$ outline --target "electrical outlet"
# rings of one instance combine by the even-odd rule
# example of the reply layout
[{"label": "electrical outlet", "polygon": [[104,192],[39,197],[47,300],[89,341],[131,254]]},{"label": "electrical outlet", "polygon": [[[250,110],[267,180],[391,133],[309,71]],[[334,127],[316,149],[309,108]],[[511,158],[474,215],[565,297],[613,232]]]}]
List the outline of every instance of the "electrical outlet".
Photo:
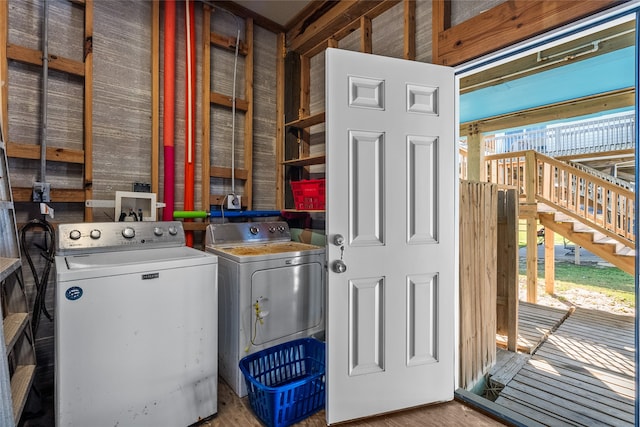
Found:
[{"label": "electrical outlet", "polygon": [[227,209],[230,209],[237,210],[241,209],[241,196],[232,194],[227,195]]},{"label": "electrical outlet", "polygon": [[51,202],[50,197],[50,192],[51,188],[50,183],[34,182],[33,189],[33,202],[40,202],[47,203]]}]

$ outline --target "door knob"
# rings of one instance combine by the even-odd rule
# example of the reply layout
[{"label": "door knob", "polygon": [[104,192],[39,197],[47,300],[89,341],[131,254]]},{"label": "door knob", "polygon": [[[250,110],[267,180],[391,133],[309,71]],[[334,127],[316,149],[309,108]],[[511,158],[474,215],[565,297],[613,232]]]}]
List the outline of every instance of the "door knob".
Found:
[{"label": "door knob", "polygon": [[344,237],[340,234],[336,234],[334,237],[333,241],[334,245],[338,246],[342,246],[344,243]]},{"label": "door knob", "polygon": [[345,263],[341,260],[337,260],[333,262],[333,264],[332,268],[335,273],[344,273],[347,269],[347,267]]}]

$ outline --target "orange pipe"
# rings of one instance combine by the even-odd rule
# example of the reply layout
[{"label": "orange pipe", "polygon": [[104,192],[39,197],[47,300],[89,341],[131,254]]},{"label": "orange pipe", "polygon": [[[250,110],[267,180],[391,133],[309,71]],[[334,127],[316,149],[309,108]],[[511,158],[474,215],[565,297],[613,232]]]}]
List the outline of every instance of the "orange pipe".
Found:
[{"label": "orange pipe", "polygon": [[174,159],[174,137],[175,115],[174,107],[175,95],[175,0],[165,0],[164,31],[164,90],[163,113],[163,136],[164,158],[164,201],[166,206],[163,211],[163,220],[168,221],[173,220],[174,200],[174,176],[175,172]]},{"label": "orange pipe", "polygon": [[[185,0],[186,69],[185,92],[186,96],[185,107],[185,177],[184,210],[194,210],[195,159],[195,122],[196,80],[195,31],[195,9],[194,2],[190,0]],[[193,247],[193,231],[186,231],[186,244]]]}]

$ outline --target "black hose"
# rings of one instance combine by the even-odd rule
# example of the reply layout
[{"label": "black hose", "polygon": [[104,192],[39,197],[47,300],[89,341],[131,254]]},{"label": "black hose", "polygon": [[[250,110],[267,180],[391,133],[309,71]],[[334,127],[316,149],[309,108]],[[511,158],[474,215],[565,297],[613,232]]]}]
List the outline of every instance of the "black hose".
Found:
[{"label": "black hose", "polygon": [[[45,220],[33,219],[20,228],[21,246],[33,275],[36,289],[36,294],[33,307],[32,322],[32,326],[34,339],[39,326],[40,316],[42,312],[51,321],[54,319],[45,306],[45,298],[51,267],[54,261],[55,245],[54,247],[55,236],[55,232],[51,224]],[[39,277],[33,262],[29,251],[27,248],[26,233],[35,228],[43,229],[45,233],[44,238],[43,245],[35,245],[41,250],[40,254],[45,260],[45,264],[43,268],[42,275]]]}]

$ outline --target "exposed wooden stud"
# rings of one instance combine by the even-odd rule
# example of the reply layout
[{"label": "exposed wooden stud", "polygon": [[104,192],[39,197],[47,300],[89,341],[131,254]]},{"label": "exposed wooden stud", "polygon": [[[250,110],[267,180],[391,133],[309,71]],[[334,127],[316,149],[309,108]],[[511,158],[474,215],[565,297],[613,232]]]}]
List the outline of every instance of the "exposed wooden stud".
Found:
[{"label": "exposed wooden stud", "polygon": [[[211,31],[208,35],[209,39],[209,43],[221,48],[228,50],[235,53],[236,37],[228,36],[221,35]],[[249,53],[249,48],[245,42],[240,41],[238,48],[238,54],[245,56]]]},{"label": "exposed wooden stud", "polygon": [[284,165],[283,167],[285,138],[284,130],[285,102],[285,60],[286,54],[285,37],[285,33],[278,33],[277,37],[276,68],[276,133],[275,156],[276,162],[275,166],[276,172],[276,196],[275,205],[277,209],[284,209]]},{"label": "exposed wooden stud", "polygon": [[502,3],[479,15],[448,29],[441,31],[434,35],[433,62],[439,64],[453,66],[502,48],[578,19],[595,13],[619,3],[613,0],[569,1],[555,0],[539,1],[513,0]]},{"label": "exposed wooden stud", "polygon": [[300,57],[300,108],[298,116],[299,119],[309,116],[310,112],[310,57],[302,55]]},{"label": "exposed wooden stud", "polygon": [[[93,17],[93,0],[85,0],[85,7],[84,32],[84,39],[85,43],[84,48],[85,77],[84,82],[84,151],[85,155],[84,170],[84,183],[83,183],[85,195],[84,200],[91,200],[93,197],[93,118]],[[84,219],[88,222],[93,221],[93,208],[85,206]]]},{"label": "exposed wooden stud", "polygon": [[7,55],[8,29],[8,17],[9,13],[7,0],[0,3],[0,98],[3,100],[0,106],[1,110],[0,119],[2,127],[2,131],[8,141],[8,124],[9,120],[8,111],[8,64]]},{"label": "exposed wooden stud", "polygon": [[[7,44],[7,58],[13,60],[41,67],[43,66],[42,55],[43,55],[42,51],[12,44]],[[77,61],[55,55],[49,54],[48,57],[48,67],[51,69],[82,77],[85,75],[85,64],[81,61]]]},{"label": "exposed wooden stud", "polygon": [[[359,17],[367,15],[368,12],[385,1],[381,0],[371,0],[369,1],[348,1],[335,2],[334,6],[307,26],[302,33],[294,35],[291,31],[287,34],[290,49],[300,53],[305,54],[320,43],[335,35],[337,30],[346,26]],[[394,4],[398,4],[395,0]]]},{"label": "exposed wooden stud", "polygon": [[372,20],[364,16],[360,18],[360,51],[363,53],[372,53]]},{"label": "exposed wooden stud", "polygon": [[[232,170],[230,167],[226,167],[212,166],[209,173],[208,177],[231,179],[232,175]],[[235,175],[236,179],[245,180],[247,179],[250,173],[250,169],[237,168],[236,166],[235,171]]]},{"label": "exposed wooden stud", "polygon": [[247,109],[245,114],[244,145],[244,168],[250,172],[245,180],[243,197],[246,201],[248,209],[252,209],[253,187],[253,102],[254,66],[254,27],[252,18],[247,18],[245,22],[245,39],[247,44],[248,50],[245,60],[245,99],[247,103]]},{"label": "exposed wooden stud", "polygon": [[160,140],[159,133],[160,113],[159,109],[160,89],[160,74],[159,69],[160,65],[160,0],[154,0],[152,6],[152,16],[151,21],[152,37],[151,41],[152,93],[151,126],[151,192],[157,194],[159,191],[159,152]]},{"label": "exposed wooden stud", "polygon": [[[230,96],[214,92],[210,92],[210,103],[220,106],[231,108],[233,107],[233,101],[232,96]],[[236,97],[235,102],[236,111],[246,112],[249,107],[249,102],[246,100],[240,99]]]},{"label": "exposed wooden stud", "polygon": [[202,112],[201,133],[202,137],[201,141],[201,209],[207,211],[211,210],[210,195],[210,189],[211,183],[210,174],[211,160],[210,162],[211,150],[211,46],[211,37],[212,33],[209,31],[211,24],[211,16],[212,10],[207,4],[203,4],[202,44],[202,67],[201,71],[202,75]]},{"label": "exposed wooden stud", "polygon": [[439,35],[450,28],[451,18],[451,1],[447,0],[432,0],[432,63],[441,65],[442,63],[438,55],[440,50],[439,43]]},{"label": "exposed wooden stud", "polygon": [[[46,152],[46,161],[53,161],[83,164],[85,156],[84,150],[65,149],[52,147],[47,147]],[[12,142],[6,144],[8,157],[17,158],[39,160],[41,157],[40,146],[33,144],[24,144]]]},{"label": "exposed wooden stud", "polygon": [[[50,196],[53,203],[85,203],[85,190],[81,189],[65,189],[51,188]],[[12,187],[14,202],[32,202],[32,195],[33,189],[29,187]]]},{"label": "exposed wooden stud", "polygon": [[[314,46],[307,49],[303,52],[298,52],[308,57],[312,57],[324,51],[328,47],[338,47],[337,43],[345,37],[360,28],[360,16],[353,17],[353,20],[341,27],[337,27],[332,35],[327,38],[320,41]],[[369,10],[362,16],[366,17],[372,20],[393,7],[402,0],[386,0]]]},{"label": "exposed wooden stud", "polygon": [[404,43],[403,58],[409,60],[415,60],[416,56],[416,2],[413,0],[404,0]]}]

